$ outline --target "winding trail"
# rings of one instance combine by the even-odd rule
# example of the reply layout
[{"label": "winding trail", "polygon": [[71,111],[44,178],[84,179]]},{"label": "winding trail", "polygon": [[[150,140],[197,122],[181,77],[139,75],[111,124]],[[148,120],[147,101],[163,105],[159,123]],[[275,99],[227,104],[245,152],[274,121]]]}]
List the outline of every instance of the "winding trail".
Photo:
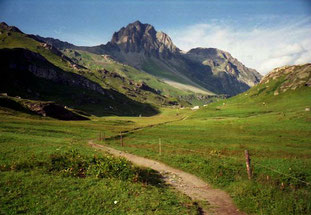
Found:
[{"label": "winding trail", "polygon": [[245,215],[245,213],[241,212],[237,209],[229,195],[225,192],[221,190],[213,188],[205,182],[197,177],[193,175],[166,165],[160,162],[138,156],[114,149],[106,146],[93,143],[93,141],[89,141],[89,144],[93,147],[104,151],[116,156],[123,157],[130,161],[136,165],[144,167],[150,168],[159,172],[162,176],[165,182],[173,187],[177,190],[183,193],[188,196],[193,200],[198,201],[204,201],[209,203],[209,209],[202,209],[201,214],[234,215]]}]

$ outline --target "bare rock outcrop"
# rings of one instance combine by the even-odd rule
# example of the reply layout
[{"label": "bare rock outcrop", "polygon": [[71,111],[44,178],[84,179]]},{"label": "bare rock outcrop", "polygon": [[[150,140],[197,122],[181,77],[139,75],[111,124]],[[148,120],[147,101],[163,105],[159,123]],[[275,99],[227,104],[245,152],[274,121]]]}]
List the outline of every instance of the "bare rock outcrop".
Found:
[{"label": "bare rock outcrop", "polygon": [[267,84],[273,81],[279,81],[280,83],[276,90],[274,91],[274,95],[276,96],[289,90],[295,90],[302,87],[303,86],[311,87],[311,65],[310,63],[308,64],[300,65],[286,66],[280,67],[273,70],[269,73],[261,80],[260,84]]}]

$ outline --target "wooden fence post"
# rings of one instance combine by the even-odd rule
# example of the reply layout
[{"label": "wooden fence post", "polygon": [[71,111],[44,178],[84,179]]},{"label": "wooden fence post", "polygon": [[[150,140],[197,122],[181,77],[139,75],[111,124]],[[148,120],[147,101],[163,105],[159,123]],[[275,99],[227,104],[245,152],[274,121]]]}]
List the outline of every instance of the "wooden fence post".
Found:
[{"label": "wooden fence post", "polygon": [[124,144],[123,143],[122,132],[120,132],[120,139],[121,145],[123,148]]},{"label": "wooden fence post", "polygon": [[245,155],[246,165],[248,177],[249,180],[251,180],[252,176],[251,161],[248,151],[249,150],[245,150]]},{"label": "wooden fence post", "polygon": [[103,137],[104,142],[106,142],[105,139],[105,131]]},{"label": "wooden fence post", "polygon": [[161,144],[162,146],[161,142],[161,138],[159,138],[159,155],[163,154],[162,153],[162,147]]},{"label": "wooden fence post", "polygon": [[99,137],[99,141],[103,140],[102,139],[102,132],[100,130]]}]

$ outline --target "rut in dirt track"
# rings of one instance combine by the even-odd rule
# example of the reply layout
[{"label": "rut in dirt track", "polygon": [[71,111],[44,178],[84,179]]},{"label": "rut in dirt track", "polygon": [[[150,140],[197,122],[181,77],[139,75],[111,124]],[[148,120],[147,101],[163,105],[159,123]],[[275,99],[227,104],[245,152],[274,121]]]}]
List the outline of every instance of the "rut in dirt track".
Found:
[{"label": "rut in dirt track", "polygon": [[183,193],[188,196],[195,201],[207,201],[210,207],[209,209],[202,209],[201,214],[233,215],[245,215],[245,213],[241,212],[237,209],[229,195],[225,192],[221,190],[212,188],[205,182],[197,177],[193,175],[166,165],[160,162],[138,156],[114,149],[106,146],[95,144],[91,141],[88,143],[93,147],[104,151],[116,156],[123,157],[130,161],[136,165],[144,167],[150,168],[159,172],[162,176],[165,182],[173,187],[177,190]]}]

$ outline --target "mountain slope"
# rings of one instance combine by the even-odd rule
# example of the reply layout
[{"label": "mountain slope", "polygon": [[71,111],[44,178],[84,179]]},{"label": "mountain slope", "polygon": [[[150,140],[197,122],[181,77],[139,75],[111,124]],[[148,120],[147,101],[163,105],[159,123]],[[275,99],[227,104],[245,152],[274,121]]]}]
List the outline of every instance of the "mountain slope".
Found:
[{"label": "mountain slope", "polygon": [[252,69],[246,67],[236,59],[231,56],[230,53],[218,49],[212,48],[196,48],[192,49],[186,53],[186,57],[190,59],[206,66],[210,67],[212,72],[214,76],[221,78],[225,74],[233,77],[242,84],[240,86],[241,91],[245,91],[245,89],[253,86],[260,81],[261,77],[259,73]]}]

